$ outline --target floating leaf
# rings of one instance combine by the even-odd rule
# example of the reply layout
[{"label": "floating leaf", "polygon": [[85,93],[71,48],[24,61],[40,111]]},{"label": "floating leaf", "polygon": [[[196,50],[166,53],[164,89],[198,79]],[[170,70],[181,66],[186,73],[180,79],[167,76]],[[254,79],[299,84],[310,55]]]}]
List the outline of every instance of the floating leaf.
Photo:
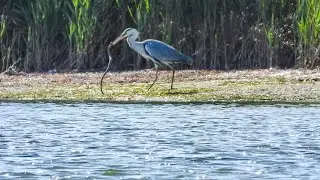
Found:
[{"label": "floating leaf", "polygon": [[103,174],[105,176],[115,176],[119,173],[118,170],[112,169],[107,169],[109,170],[105,170]]}]

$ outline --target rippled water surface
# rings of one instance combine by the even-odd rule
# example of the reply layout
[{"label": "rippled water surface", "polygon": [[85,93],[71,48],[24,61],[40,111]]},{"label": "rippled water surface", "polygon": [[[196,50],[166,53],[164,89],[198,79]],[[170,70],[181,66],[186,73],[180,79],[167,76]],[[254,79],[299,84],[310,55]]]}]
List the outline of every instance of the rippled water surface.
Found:
[{"label": "rippled water surface", "polygon": [[0,179],[142,179],[291,179],[320,179],[320,106],[250,105],[215,105],[211,104],[193,105],[164,104],[160,105],[148,104],[64,104],[42,103],[4,103],[0,104]]}]

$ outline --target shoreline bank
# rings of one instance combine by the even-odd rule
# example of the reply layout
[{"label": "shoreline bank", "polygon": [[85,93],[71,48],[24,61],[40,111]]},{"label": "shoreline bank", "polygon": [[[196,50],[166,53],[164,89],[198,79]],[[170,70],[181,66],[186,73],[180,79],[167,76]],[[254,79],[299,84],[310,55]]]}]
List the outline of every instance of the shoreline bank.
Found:
[{"label": "shoreline bank", "polygon": [[174,89],[170,91],[171,71],[160,71],[158,80],[152,89],[147,91],[148,86],[151,84],[155,76],[155,71],[149,70],[118,72],[108,73],[104,81],[103,87],[105,95],[101,94],[99,86],[100,79],[103,73],[56,73],[52,74],[46,73],[36,73],[13,75],[0,74],[0,101],[37,101],[60,102],[107,102],[130,103],[186,103],[190,102],[195,103],[297,103],[320,103],[320,70],[310,70],[300,69],[280,70],[274,69],[270,70],[261,69],[257,70],[220,71],[212,70],[177,70],[174,85]]}]

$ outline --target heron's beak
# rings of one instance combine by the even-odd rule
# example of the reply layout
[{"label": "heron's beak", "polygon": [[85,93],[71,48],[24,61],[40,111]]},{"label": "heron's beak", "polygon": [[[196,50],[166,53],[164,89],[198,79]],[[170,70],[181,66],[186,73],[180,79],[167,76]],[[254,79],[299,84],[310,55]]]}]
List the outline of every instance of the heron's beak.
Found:
[{"label": "heron's beak", "polygon": [[126,38],[128,37],[126,36],[119,36],[116,40],[111,43],[114,45]]}]

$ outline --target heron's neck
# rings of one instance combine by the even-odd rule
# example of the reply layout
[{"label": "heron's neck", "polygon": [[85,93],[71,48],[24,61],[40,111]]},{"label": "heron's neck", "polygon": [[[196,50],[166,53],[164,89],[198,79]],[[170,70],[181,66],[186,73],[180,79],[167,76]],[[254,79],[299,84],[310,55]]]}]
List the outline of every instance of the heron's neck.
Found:
[{"label": "heron's neck", "polygon": [[144,48],[143,42],[139,42],[135,41],[137,39],[138,35],[134,36],[131,36],[127,38],[128,45],[135,51],[144,57],[144,58],[149,59],[150,56],[147,54]]},{"label": "heron's neck", "polygon": [[133,36],[129,36],[127,39],[128,44],[132,49],[137,50],[136,48],[137,46],[135,45],[139,42],[136,42],[136,38],[137,40],[138,36],[131,35]]}]

